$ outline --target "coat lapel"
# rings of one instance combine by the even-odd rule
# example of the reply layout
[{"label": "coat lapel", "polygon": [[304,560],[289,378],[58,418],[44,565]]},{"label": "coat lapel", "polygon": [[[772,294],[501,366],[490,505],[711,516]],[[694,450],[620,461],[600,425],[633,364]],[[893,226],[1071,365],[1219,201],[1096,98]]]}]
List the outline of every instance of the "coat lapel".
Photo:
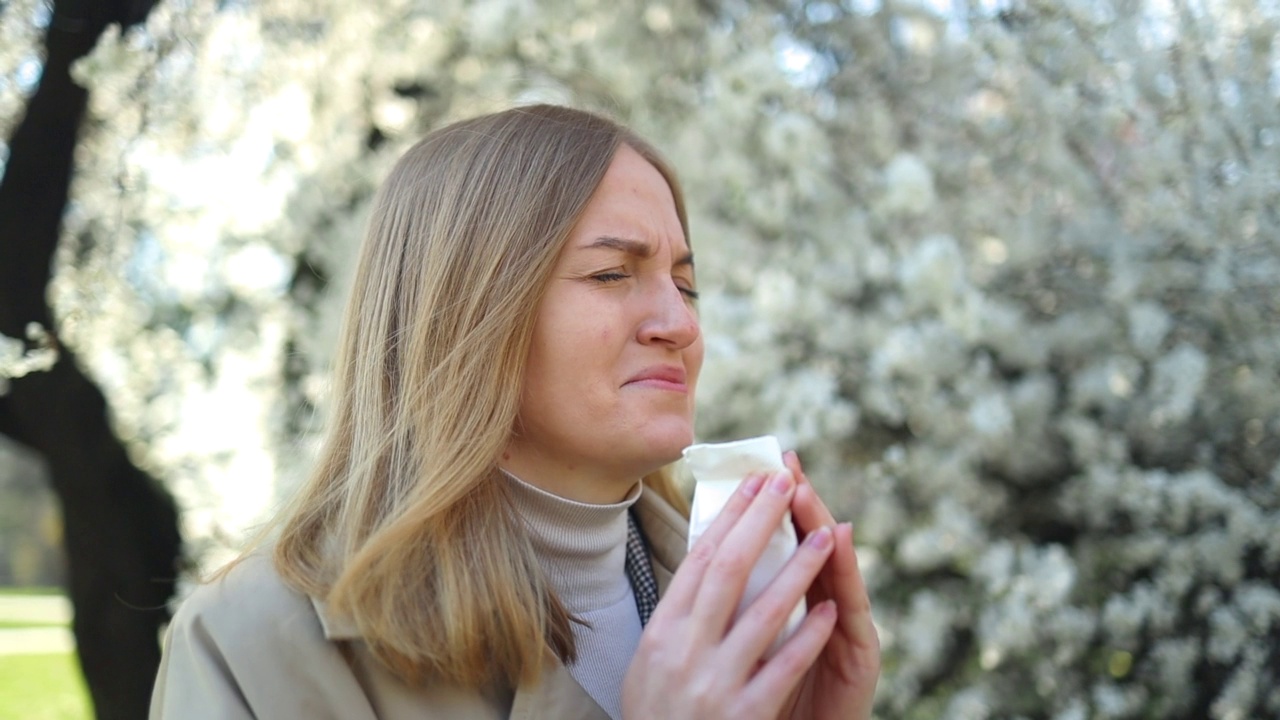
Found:
[{"label": "coat lapel", "polygon": [[545,718],[562,718],[566,720],[609,720],[609,716],[581,686],[553,654],[548,652],[548,667],[537,680],[521,684],[514,695],[510,716],[510,720],[541,720]]},{"label": "coat lapel", "polygon": [[687,553],[687,542],[688,520],[673,508],[655,492],[649,491],[641,495],[635,506],[642,530],[649,545],[654,573],[658,586],[659,597],[665,594],[676,569]]}]

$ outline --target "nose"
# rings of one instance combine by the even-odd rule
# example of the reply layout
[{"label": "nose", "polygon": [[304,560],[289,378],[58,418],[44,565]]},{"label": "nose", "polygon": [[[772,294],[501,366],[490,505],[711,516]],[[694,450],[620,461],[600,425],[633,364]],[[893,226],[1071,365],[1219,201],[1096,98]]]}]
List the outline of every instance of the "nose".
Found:
[{"label": "nose", "polygon": [[666,345],[674,349],[682,349],[694,343],[700,335],[700,326],[697,315],[691,303],[673,280],[669,279],[659,283],[647,295],[645,313],[638,330],[638,339],[643,344]]}]

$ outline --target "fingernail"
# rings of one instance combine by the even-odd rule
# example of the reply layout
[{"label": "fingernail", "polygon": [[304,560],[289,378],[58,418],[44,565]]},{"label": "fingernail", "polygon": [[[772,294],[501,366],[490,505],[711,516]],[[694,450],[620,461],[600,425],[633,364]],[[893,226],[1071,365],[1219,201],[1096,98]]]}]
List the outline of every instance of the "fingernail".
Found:
[{"label": "fingernail", "polygon": [[790,472],[781,472],[773,476],[770,486],[770,490],[779,495],[784,495],[788,494],[794,484]]},{"label": "fingernail", "polygon": [[818,612],[826,616],[835,616],[836,612],[836,604],[834,600],[829,599],[822,602],[817,609]]},{"label": "fingernail", "polygon": [[823,526],[809,534],[804,543],[814,549],[822,551],[828,549],[832,544],[832,532],[829,527]]},{"label": "fingernail", "polygon": [[750,498],[757,495],[765,480],[765,476],[760,474],[754,474],[747,477],[743,483],[741,490],[744,496]]}]

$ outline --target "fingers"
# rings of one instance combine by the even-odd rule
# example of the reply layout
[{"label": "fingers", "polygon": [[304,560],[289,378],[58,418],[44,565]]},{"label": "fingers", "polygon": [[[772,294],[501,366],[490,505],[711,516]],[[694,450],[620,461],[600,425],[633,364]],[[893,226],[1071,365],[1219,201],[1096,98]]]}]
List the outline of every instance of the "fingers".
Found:
[{"label": "fingers", "polygon": [[833,551],[835,539],[832,528],[823,527],[810,534],[777,576],[738,619],[724,642],[730,657],[745,657],[756,658],[764,655],[800,601],[805,595]]},{"label": "fingers", "polygon": [[785,698],[790,694],[805,673],[811,668],[830,640],[836,621],[837,612],[834,602],[825,601],[811,610],[795,634],[786,642],[775,656],[762,666],[747,686],[748,705],[777,703],[777,698]]},{"label": "fingers", "polygon": [[[834,518],[807,480],[794,453],[787,453],[783,460],[789,471],[767,478],[757,475],[744,481],[682,563],[641,640],[623,687],[623,703],[630,716],[675,716],[677,707],[693,718],[728,713],[733,717],[777,717],[783,704],[803,698],[803,715],[847,717],[855,690],[870,698],[879,671],[878,642],[848,525],[835,525]],[[726,633],[756,563],[789,509],[806,538],[794,555]],[[767,661],[762,659],[799,601],[807,592],[811,608],[798,630]],[[813,692],[796,692],[802,683]]]},{"label": "fingers", "polygon": [[[820,595],[835,601],[838,608],[838,628],[841,633],[848,635],[855,645],[863,648],[878,647],[878,638],[871,618],[869,597],[857,561],[851,524],[843,523],[834,527],[834,549],[826,565],[818,577],[816,586],[821,589]],[[792,508],[793,517],[803,533],[818,527],[835,524],[834,518],[805,476],[796,452],[788,451],[784,456],[784,462],[797,478],[798,486]]]},{"label": "fingers", "polygon": [[691,611],[694,618],[712,632],[723,633],[737,608],[752,569],[791,505],[795,483],[789,472],[780,472],[771,476],[741,517],[727,533],[706,570]]},{"label": "fingers", "polygon": [[806,534],[820,527],[835,525],[837,521],[810,484],[797,486],[795,497],[791,507],[793,519],[801,535]]},{"label": "fingers", "polygon": [[789,451],[784,454],[784,462],[797,480],[797,489],[792,508],[793,519],[802,534],[807,534],[820,527],[833,525],[837,522],[803,472],[798,456],[794,451]]},{"label": "fingers", "polygon": [[850,524],[844,523],[836,526],[834,534],[834,551],[830,565],[831,593],[841,608],[856,612],[869,612],[870,606],[864,582],[858,564],[852,536],[853,532]]},{"label": "fingers", "polygon": [[753,498],[758,495],[767,478],[765,474],[753,474],[746,478],[722,509],[719,514],[693,546],[677,570],[659,608],[665,607],[683,612],[691,606],[703,581],[703,576],[725,537],[750,505]]},{"label": "fingers", "polygon": [[787,450],[783,456],[784,464],[792,473],[799,484],[808,484],[808,480],[802,469],[797,453],[792,450]]},{"label": "fingers", "polygon": [[831,598],[835,600],[840,611],[838,617],[841,632],[848,634],[856,646],[863,648],[879,648],[878,639],[872,619],[869,597],[858,564],[853,542],[852,525],[843,524],[836,527],[834,537],[834,550],[826,572],[827,590]]},{"label": "fingers", "polygon": [[[749,708],[739,704],[742,688],[761,652],[749,657],[725,651],[724,632],[734,614],[753,566],[790,506],[796,483],[786,471],[769,478],[754,475],[743,482],[686,557],[642,637],[624,686],[624,703],[634,709],[651,703],[695,709],[712,694],[713,705],[704,709],[724,708],[727,701],[741,709]],[[753,706],[747,714],[735,712],[733,717],[774,717],[788,693],[771,698],[772,713]],[[778,633],[775,627],[763,641],[765,646]],[[690,717],[701,717],[709,714],[698,710]],[[668,713],[648,716],[673,716]]]}]

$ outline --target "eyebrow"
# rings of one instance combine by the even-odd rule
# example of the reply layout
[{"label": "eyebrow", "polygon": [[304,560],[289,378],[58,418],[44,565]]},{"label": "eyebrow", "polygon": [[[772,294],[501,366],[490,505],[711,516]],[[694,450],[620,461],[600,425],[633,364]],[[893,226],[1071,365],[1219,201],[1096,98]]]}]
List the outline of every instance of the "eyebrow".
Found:
[{"label": "eyebrow", "polygon": [[[584,247],[584,249],[594,249],[601,248],[617,250],[641,259],[647,259],[653,256],[654,250],[652,245],[638,240],[609,236],[602,236]],[[674,262],[674,266],[694,266],[693,253],[688,252]]]}]

